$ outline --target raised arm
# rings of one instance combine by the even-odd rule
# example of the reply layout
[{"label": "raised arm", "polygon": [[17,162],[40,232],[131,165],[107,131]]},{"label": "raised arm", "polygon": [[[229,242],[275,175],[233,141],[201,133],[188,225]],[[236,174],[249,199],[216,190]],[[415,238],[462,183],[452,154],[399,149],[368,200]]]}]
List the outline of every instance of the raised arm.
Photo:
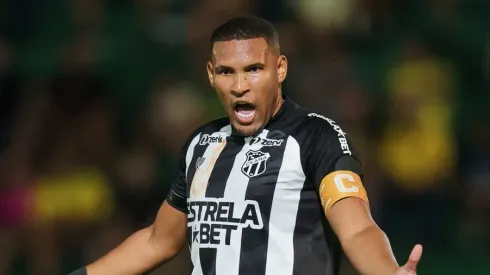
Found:
[{"label": "raised arm", "polygon": [[171,189],[165,201],[160,208],[153,224],[134,233],[116,248],[103,257],[92,263],[85,268],[81,269],[70,275],[104,275],[108,274],[115,275],[131,275],[142,274],[149,271],[166,262],[176,256],[183,246],[186,240],[187,228],[187,210],[186,187],[186,172],[185,153],[183,153],[181,158],[178,176]]},{"label": "raised arm", "polygon": [[353,265],[360,274],[387,275],[393,275],[399,267],[394,256],[388,239],[384,232],[380,229],[372,219],[369,210],[368,204],[364,201],[355,197],[348,197],[337,202],[333,205],[328,214],[328,219],[334,231],[339,239],[345,253]]},{"label": "raised arm", "polygon": [[319,188],[322,204],[327,218],[333,230],[337,236],[345,253],[353,265],[360,274],[393,275],[398,268],[398,265],[393,255],[389,241],[385,234],[376,224],[371,216],[369,208],[367,195],[362,183],[359,175],[360,167],[352,156],[343,156],[334,166],[333,171],[323,178]]},{"label": "raised arm", "polygon": [[315,183],[320,197],[321,203],[328,221],[339,240],[345,253],[357,271],[361,274],[389,275],[416,274],[416,266],[421,257],[422,247],[417,245],[413,251],[408,262],[400,268],[394,256],[388,239],[384,232],[379,228],[372,218],[370,213],[368,196],[362,182],[362,169],[353,147],[347,138],[346,133],[333,121],[325,117],[321,117],[323,124],[316,121],[317,125],[316,130],[312,135],[312,141],[306,153],[308,172],[311,181]]},{"label": "raised arm", "polygon": [[91,264],[87,266],[87,275],[93,275],[113,274],[116,275],[133,275],[145,273],[155,268],[176,256],[185,243],[186,233],[186,214],[178,210],[164,202],[159,211],[155,221],[152,225],[137,232],[132,235],[116,248],[103,257]]},{"label": "raised arm", "polygon": [[[346,181],[346,184],[340,184],[348,190],[342,190],[344,196],[349,196],[334,202],[330,209],[327,208],[327,215],[329,222],[339,239],[345,253],[353,265],[360,274],[372,275],[412,275],[416,274],[416,268],[422,253],[422,248],[419,244],[415,246],[406,264],[400,268],[394,256],[388,239],[384,232],[380,229],[372,219],[368,205],[366,201],[362,199],[362,186],[358,177],[353,177],[354,181]],[[350,175],[346,170],[339,175]],[[326,184],[335,185],[334,182],[327,181]],[[324,194],[329,199],[331,195]],[[332,194],[338,191],[331,191]]]}]

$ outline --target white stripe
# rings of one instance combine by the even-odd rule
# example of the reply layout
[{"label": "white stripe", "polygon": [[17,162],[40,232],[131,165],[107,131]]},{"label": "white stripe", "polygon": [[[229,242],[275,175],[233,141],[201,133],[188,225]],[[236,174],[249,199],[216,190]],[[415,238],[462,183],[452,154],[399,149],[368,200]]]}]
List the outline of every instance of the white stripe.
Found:
[{"label": "white stripe", "polygon": [[227,125],[220,129],[220,132],[223,132],[225,136],[230,136],[232,132],[232,128],[231,125]]},{"label": "white stripe", "polygon": [[278,176],[273,198],[269,223],[269,234],[266,267],[266,275],[289,275],[293,274],[294,257],[294,248],[293,239],[296,222],[297,213],[300,199],[300,194],[306,178],[301,164],[300,155],[300,147],[297,141],[293,138],[289,136],[286,146],[281,167]]},{"label": "white stripe", "polygon": [[194,137],[189,146],[186,153],[186,160],[185,158],[186,163],[186,167],[185,174],[187,178],[187,176],[189,167],[193,157],[194,151],[194,149],[200,138],[201,134],[198,134],[198,135]]},{"label": "white stripe", "polygon": [[[224,200],[235,201],[235,212],[240,213],[244,211],[245,204],[244,202],[249,180],[247,176],[243,174],[241,170],[243,164],[247,159],[246,153],[250,150],[258,150],[262,148],[262,144],[258,143],[250,145],[251,137],[245,139],[245,144],[242,149],[237,155],[230,174],[226,184],[224,195]],[[238,275],[239,269],[241,249],[242,229],[240,228],[231,234],[231,246],[222,246],[217,249],[216,260],[216,275]],[[264,129],[259,135],[260,138],[266,138],[269,131]]]},{"label": "white stripe", "polygon": [[[194,177],[191,181],[189,200],[197,199],[205,197],[205,195],[210,176],[216,160],[221,152],[226,142],[224,143],[212,143],[208,145],[202,157],[204,161],[195,172]],[[190,249],[191,251],[191,260],[194,267],[192,271],[192,275],[203,275],[203,273],[200,259],[199,244],[192,242]],[[231,134],[231,126],[229,125],[224,127],[218,132],[213,133],[211,136],[221,136],[225,138]],[[195,226],[199,227],[198,221]],[[192,238],[192,236],[188,236],[188,238]],[[199,141],[198,137],[197,141]]]}]

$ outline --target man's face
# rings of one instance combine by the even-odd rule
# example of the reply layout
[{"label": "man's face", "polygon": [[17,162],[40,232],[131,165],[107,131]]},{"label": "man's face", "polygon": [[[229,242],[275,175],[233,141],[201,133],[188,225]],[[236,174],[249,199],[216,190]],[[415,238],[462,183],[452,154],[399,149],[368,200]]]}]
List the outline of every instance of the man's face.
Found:
[{"label": "man's face", "polygon": [[287,70],[287,61],[285,57],[277,54],[266,42],[262,37],[253,39],[216,42],[213,47],[212,60],[208,62],[207,70],[211,85],[215,88],[233,127],[244,136],[251,136],[264,127],[278,110],[282,102],[280,87],[286,76]]}]

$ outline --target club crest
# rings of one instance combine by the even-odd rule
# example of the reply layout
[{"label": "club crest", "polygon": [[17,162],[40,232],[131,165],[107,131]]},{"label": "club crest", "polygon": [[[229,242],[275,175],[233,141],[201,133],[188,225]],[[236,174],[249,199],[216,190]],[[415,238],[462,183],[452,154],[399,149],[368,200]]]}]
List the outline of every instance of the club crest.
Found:
[{"label": "club crest", "polygon": [[246,160],[243,165],[242,168],[242,173],[249,177],[254,177],[260,175],[264,173],[267,167],[266,165],[269,158],[270,158],[270,154],[259,151],[258,151],[251,150],[246,153]]}]

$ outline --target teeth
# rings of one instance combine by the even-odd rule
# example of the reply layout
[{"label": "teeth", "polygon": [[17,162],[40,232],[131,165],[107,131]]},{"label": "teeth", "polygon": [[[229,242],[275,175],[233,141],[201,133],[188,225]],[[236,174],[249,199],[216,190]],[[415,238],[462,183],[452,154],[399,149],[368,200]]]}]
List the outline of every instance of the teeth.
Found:
[{"label": "teeth", "polygon": [[252,117],[255,113],[255,111],[251,112],[249,114],[245,114],[238,112],[237,111],[238,116],[246,118],[248,118]]}]

